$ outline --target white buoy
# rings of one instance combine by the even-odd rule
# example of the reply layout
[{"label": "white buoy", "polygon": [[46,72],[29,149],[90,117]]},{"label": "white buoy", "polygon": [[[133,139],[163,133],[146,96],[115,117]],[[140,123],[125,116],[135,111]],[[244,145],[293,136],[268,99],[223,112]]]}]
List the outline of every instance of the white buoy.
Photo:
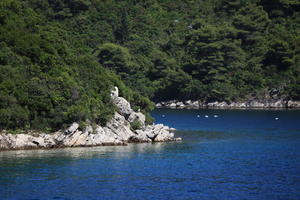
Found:
[{"label": "white buoy", "polygon": [[165,115],[162,115],[162,117],[165,117]]},{"label": "white buoy", "polygon": [[205,115],[205,118],[208,118],[208,115]]},{"label": "white buoy", "polygon": [[276,116],[275,120],[279,120],[278,116],[277,118]]},{"label": "white buoy", "polygon": [[214,115],[214,118],[217,118],[218,116],[219,115]]},{"label": "white buoy", "polygon": [[197,115],[198,119],[200,116],[201,115]]}]

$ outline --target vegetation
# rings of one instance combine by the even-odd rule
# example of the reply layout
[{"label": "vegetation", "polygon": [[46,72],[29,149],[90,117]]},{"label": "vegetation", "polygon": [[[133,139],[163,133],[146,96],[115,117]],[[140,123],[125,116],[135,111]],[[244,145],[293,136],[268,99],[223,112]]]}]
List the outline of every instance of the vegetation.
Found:
[{"label": "vegetation", "polygon": [[156,101],[172,99],[200,99],[204,101],[221,100],[234,101],[261,95],[263,91],[277,89],[281,95],[294,100],[300,100],[300,36],[300,19],[299,14],[300,2],[296,0],[275,0],[271,3],[266,0],[142,0],[22,0],[0,0],[0,129],[14,129],[18,128],[54,130],[73,121],[84,121],[88,119],[96,123],[105,124],[115,111],[110,101],[109,92],[114,85],[120,87],[121,95],[132,102],[134,109],[142,109],[145,114],[154,107],[149,99]]},{"label": "vegetation", "polygon": [[134,121],[130,123],[130,126],[133,131],[136,130],[140,129],[142,126],[139,120],[137,119],[134,120]]}]

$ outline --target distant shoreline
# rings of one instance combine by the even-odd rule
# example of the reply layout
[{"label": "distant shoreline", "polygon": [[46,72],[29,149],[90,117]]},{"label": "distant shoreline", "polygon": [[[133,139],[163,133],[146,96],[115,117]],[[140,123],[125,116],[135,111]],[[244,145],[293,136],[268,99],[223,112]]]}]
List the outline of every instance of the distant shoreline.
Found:
[{"label": "distant shoreline", "polygon": [[166,109],[181,110],[185,109],[189,110],[196,109],[202,109],[223,110],[300,110],[300,108],[286,108],[282,107],[274,108],[265,108],[249,107],[245,108],[231,107],[155,107],[155,109]]},{"label": "distant shoreline", "polygon": [[220,102],[217,101],[213,102],[208,102],[194,101],[190,100],[186,101],[171,100],[169,101],[156,103],[155,107],[158,108],[184,109],[199,109],[203,108],[214,109],[300,109],[300,101],[291,101],[279,100],[261,101],[255,100],[243,102],[236,102],[228,103],[224,101]]}]

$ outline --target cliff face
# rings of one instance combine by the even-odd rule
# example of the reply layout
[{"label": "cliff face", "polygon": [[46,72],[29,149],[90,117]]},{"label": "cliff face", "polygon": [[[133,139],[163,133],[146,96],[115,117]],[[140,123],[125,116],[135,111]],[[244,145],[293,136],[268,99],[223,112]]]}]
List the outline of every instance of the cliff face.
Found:
[{"label": "cliff face", "polygon": [[[180,141],[182,138],[175,138],[169,127],[161,124],[151,125],[145,125],[145,117],[142,113],[133,111],[128,101],[118,95],[118,88],[115,88],[111,94],[112,101],[117,106],[118,110],[110,121],[105,126],[95,125],[97,126],[88,125],[85,127],[80,127],[78,123],[75,122],[67,129],[48,134],[31,132],[24,134],[10,134],[4,133],[0,134],[0,149],[3,150],[23,149],[44,148],[72,147],[81,146],[90,146],[113,145],[126,145],[127,143],[140,142],[157,142],[176,141]],[[137,123],[138,125],[137,130],[133,130],[132,124]]]}]

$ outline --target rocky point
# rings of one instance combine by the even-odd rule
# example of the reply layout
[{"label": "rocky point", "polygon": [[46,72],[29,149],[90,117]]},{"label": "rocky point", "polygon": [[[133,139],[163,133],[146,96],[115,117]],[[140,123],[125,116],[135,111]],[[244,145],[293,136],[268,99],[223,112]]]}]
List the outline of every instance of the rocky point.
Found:
[{"label": "rocky point", "polygon": [[[78,146],[90,146],[113,145],[126,145],[127,143],[156,142],[181,141],[181,138],[175,138],[173,131],[174,129],[171,128],[162,124],[157,124],[149,125],[145,124],[145,115],[140,112],[135,112],[131,107],[130,103],[124,98],[119,96],[118,88],[116,86],[111,93],[112,102],[117,106],[118,110],[114,115],[111,120],[107,122],[106,126],[101,126],[99,125],[93,126],[89,124],[84,127],[80,127],[79,123],[75,122],[70,125],[66,130],[62,130],[52,133],[45,133],[29,132],[22,134],[16,134],[6,133],[4,130],[0,135],[0,150],[28,149],[41,148],[75,147]],[[135,131],[131,124],[138,120],[139,126]]]}]

